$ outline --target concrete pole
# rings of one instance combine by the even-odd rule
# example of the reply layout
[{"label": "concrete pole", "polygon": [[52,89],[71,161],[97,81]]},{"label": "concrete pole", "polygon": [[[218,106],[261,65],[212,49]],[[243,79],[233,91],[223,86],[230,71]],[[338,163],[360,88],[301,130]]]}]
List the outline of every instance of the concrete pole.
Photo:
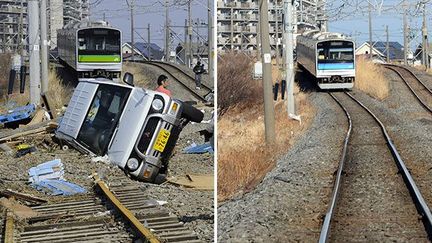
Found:
[{"label": "concrete pole", "polygon": [[389,47],[389,36],[388,25],[386,25],[386,62],[389,63],[390,63]]},{"label": "concrete pole", "polygon": [[279,43],[279,13],[278,9],[276,9],[276,13],[275,15],[276,19],[275,24],[275,33],[276,39],[275,37],[276,53],[276,64],[279,71],[280,65],[280,60]]},{"label": "concrete pole", "polygon": [[230,47],[231,45],[230,49],[233,50],[234,48],[234,13],[233,8],[231,5],[231,10],[230,14],[231,18],[230,29]]},{"label": "concrete pole", "polygon": [[260,35],[261,31],[261,18],[260,14],[258,14],[258,18],[257,31],[256,39],[257,47],[257,55],[259,61],[261,58],[261,33]]},{"label": "concrete pole", "polygon": [[6,53],[7,52],[6,41],[7,43],[6,38],[6,23],[3,22],[2,25],[3,34],[2,37],[3,53]]},{"label": "concrete pole", "polygon": [[41,82],[40,64],[39,61],[40,61],[39,30],[39,0],[28,0],[29,37],[29,54],[30,70],[29,68],[30,76],[30,102],[36,104],[40,104]]},{"label": "concrete pole", "polygon": [[404,0],[403,5],[404,10],[403,19],[403,26],[404,44],[404,65],[408,65],[407,58],[407,57],[408,51],[407,53],[408,45],[408,40],[407,36],[408,32],[407,19],[407,5],[406,0]]},{"label": "concrete pole", "polygon": [[191,4],[192,0],[189,0],[188,3],[188,51],[189,55],[187,63],[188,68],[189,67],[191,67],[193,57],[192,48],[192,23],[191,8]]},{"label": "concrete pole", "polygon": [[294,89],[294,72],[293,49],[293,31],[292,20],[293,20],[292,16],[293,12],[291,0],[284,0],[284,29],[283,36],[285,47],[284,63],[285,75],[285,79],[287,83],[287,99],[288,105],[287,109],[289,117],[295,116]]},{"label": "concrete pole", "polygon": [[[18,43],[17,52],[17,53],[21,55],[22,56],[24,55],[24,50],[22,41],[23,37],[23,21],[24,7],[23,0],[21,0],[20,5],[20,12],[18,28],[18,40],[17,45]],[[20,59],[22,60],[23,59],[23,58]],[[21,61],[21,65],[22,63],[22,61]]]},{"label": "concrete pole", "polygon": [[425,67],[427,69],[429,65],[428,64],[429,60],[428,53],[428,44],[427,33],[426,14],[426,3],[424,3],[423,6],[423,15],[422,34],[423,38],[422,49],[422,60]]},{"label": "concrete pole", "polygon": [[188,28],[187,21],[189,20],[185,19],[184,26],[184,45],[182,51],[183,51],[184,57],[183,62],[185,66],[187,66],[188,52],[187,54],[188,48]]},{"label": "concrete pole", "polygon": [[208,0],[207,6],[208,10],[208,69],[210,80],[212,83],[214,80],[214,62],[213,58],[214,54],[214,50],[213,31],[213,25],[212,10],[212,5],[213,1],[212,0]]},{"label": "concrete pole", "polygon": [[40,15],[41,37],[41,70],[42,76],[41,74],[42,80],[41,85],[42,92],[44,92],[48,91],[49,87],[48,72],[48,67],[49,63],[48,56],[49,45],[47,37],[47,27],[48,29],[47,20],[47,15],[46,11],[47,7],[46,0],[40,0]]},{"label": "concrete pole", "polygon": [[136,0],[131,0],[130,8],[130,12],[131,30],[131,38],[132,56],[132,61],[136,60],[135,59],[135,51],[134,34],[134,1]]},{"label": "concrete pole", "polygon": [[371,18],[372,6],[370,2],[368,4],[368,10],[369,26],[369,42],[370,48],[369,55],[371,61],[373,58],[373,51],[372,34],[372,16]]},{"label": "concrete pole", "polygon": [[275,117],[274,106],[272,96],[272,71],[271,64],[270,41],[269,32],[268,9],[267,0],[259,0],[260,7],[259,11],[260,15],[260,23],[262,52],[263,68],[263,84],[264,94],[265,130],[265,139],[267,144],[270,145],[275,143]]},{"label": "concrete pole", "polygon": [[150,46],[151,42],[151,33],[150,24],[148,24],[148,26],[147,31],[148,31],[147,35],[148,39],[147,42],[148,44],[147,45],[148,59],[150,62],[151,58],[151,53],[152,55]]},{"label": "concrete pole", "polygon": [[169,61],[169,54],[170,56],[169,49],[169,41],[170,37],[169,22],[169,0],[166,0],[165,3],[165,53],[166,61]]}]

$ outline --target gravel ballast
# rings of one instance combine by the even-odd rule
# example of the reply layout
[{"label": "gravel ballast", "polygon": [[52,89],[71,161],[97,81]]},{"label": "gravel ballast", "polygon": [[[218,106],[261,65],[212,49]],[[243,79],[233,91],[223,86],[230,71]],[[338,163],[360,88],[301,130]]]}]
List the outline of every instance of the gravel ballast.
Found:
[{"label": "gravel ballast", "polygon": [[[309,96],[310,101],[317,109],[316,115],[310,127],[289,150],[287,154],[278,161],[277,165],[253,191],[223,203],[218,208],[218,241],[224,242],[317,242],[323,217],[326,211],[333,185],[334,172],[337,168],[343,140],[347,127],[347,121],[342,111],[326,93],[313,91]],[[390,79],[390,95],[382,101],[377,100],[358,90],[354,89],[351,93],[373,111],[384,124],[396,146],[428,204],[432,206],[432,164],[430,163],[432,142],[432,115],[425,110],[412,95],[409,90],[396,74],[391,71],[384,72]],[[428,86],[432,87],[432,77],[419,71],[414,71]],[[375,204],[370,206],[373,211],[388,207],[394,207],[394,202],[386,201],[379,205]],[[354,151],[353,156],[360,158],[372,151],[368,149],[359,149]],[[380,239],[397,240],[390,234],[382,234]],[[396,163],[394,166],[395,177],[399,176],[396,172]],[[373,185],[372,177],[369,182]],[[414,235],[412,240],[416,239]]]},{"label": "gravel ballast", "polygon": [[311,103],[317,108],[316,115],[308,131],[303,134],[286,155],[279,160],[276,167],[265,177],[263,181],[254,191],[224,203],[218,209],[218,242],[271,242],[302,241],[318,241],[321,224],[321,219],[327,208],[328,199],[332,189],[332,175],[336,171],[342,147],[342,143],[347,127],[347,119],[343,116],[337,115],[341,110],[327,93],[311,93],[310,97]]}]

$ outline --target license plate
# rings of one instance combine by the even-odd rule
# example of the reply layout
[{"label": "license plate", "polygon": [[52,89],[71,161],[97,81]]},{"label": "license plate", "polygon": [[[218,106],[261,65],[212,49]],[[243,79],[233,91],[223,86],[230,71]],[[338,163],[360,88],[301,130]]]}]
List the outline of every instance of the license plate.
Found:
[{"label": "license plate", "polygon": [[153,147],[154,150],[161,152],[163,152],[170,136],[170,132],[168,130],[164,129],[162,129],[159,133],[157,137],[156,141]]}]

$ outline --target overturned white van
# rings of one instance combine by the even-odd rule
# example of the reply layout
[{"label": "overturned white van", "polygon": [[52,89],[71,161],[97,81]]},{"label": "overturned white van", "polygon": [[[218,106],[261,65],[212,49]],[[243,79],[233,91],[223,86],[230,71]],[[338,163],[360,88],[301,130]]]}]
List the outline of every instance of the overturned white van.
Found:
[{"label": "overturned white van", "polygon": [[97,79],[81,80],[75,90],[57,130],[56,135],[61,141],[65,141],[80,151],[95,156],[108,156],[110,161],[117,165],[130,175],[139,180],[150,182],[154,182],[167,175],[168,161],[182,129],[188,121],[201,122],[203,118],[203,113],[191,106],[179,100],[172,99],[165,94],[133,86],[133,76],[127,72],[124,79],[127,84],[115,83],[107,79]]}]

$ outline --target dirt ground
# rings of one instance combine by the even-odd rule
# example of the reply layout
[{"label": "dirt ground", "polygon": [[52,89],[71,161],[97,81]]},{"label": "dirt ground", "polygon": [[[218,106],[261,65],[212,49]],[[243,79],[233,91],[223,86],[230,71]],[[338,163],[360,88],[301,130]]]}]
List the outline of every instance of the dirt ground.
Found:
[{"label": "dirt ground", "polygon": [[[92,193],[93,181],[89,176],[96,171],[104,179],[110,182],[115,179],[130,180],[118,167],[102,162],[93,162],[90,156],[81,154],[74,149],[62,150],[60,145],[52,141],[53,133],[43,133],[43,134],[23,136],[8,142],[8,146],[14,150],[12,155],[1,150],[0,155],[0,191],[10,189],[20,192],[26,193],[49,200],[50,202],[63,200],[66,196],[49,196],[32,188],[28,180],[28,170],[32,167],[47,161],[60,158],[64,165],[65,179],[83,187]],[[160,185],[142,183],[147,188],[142,199],[153,199],[167,201],[166,207],[198,235],[200,239],[209,242],[213,239],[214,212],[213,191],[197,190],[174,185],[166,182]],[[204,142],[204,138],[197,132],[206,128],[209,124],[193,124],[189,123],[184,129],[179,138],[174,155],[170,162],[169,177],[179,177],[188,174],[213,174],[214,163],[213,154],[183,154],[183,149],[193,143],[200,144]],[[36,147],[37,151],[19,158],[15,158],[15,145],[25,143]],[[198,108],[205,112],[204,120],[210,119],[213,108],[202,106]],[[7,129],[0,129],[0,134],[11,131]],[[1,214],[0,219],[3,220],[5,214]]]}]

